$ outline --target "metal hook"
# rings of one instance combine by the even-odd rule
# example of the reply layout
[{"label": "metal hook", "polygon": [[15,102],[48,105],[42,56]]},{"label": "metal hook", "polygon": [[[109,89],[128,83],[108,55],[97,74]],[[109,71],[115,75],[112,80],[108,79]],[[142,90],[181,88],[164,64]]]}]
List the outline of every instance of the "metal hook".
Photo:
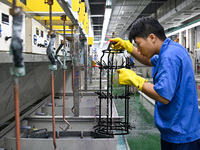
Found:
[{"label": "metal hook", "polygon": [[70,124],[69,123],[66,119],[63,118],[63,120],[67,125],[68,126],[64,129],[62,126],[58,126],[64,131],[67,131],[65,130],[69,129]]}]

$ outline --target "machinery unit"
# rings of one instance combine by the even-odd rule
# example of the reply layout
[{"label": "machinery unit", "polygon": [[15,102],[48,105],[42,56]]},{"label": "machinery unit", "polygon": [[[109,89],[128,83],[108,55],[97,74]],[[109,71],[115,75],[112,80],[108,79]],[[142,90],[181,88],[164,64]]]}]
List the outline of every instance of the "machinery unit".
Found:
[{"label": "machinery unit", "polygon": [[46,51],[49,41],[50,38],[49,37],[47,29],[41,24],[37,22],[37,21],[32,18],[26,18],[25,21],[26,25],[25,30],[26,28],[26,43],[25,52],[32,53],[42,54],[46,54]]},{"label": "machinery unit", "polygon": [[[0,2],[0,42],[1,44],[0,51],[9,51],[10,43],[11,43],[12,31],[12,19],[13,21],[12,17],[9,12],[10,7]],[[23,28],[22,29],[22,33],[23,47],[23,51],[25,48],[25,28]],[[25,15],[23,15],[23,24],[22,22],[23,27],[25,26]]]}]

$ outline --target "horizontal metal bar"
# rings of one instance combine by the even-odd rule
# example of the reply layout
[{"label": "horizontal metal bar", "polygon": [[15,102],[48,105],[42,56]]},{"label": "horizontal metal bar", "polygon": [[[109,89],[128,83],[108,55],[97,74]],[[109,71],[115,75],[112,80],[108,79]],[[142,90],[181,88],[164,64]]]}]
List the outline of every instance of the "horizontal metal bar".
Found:
[{"label": "horizontal metal bar", "polygon": [[[30,11],[26,11],[26,15],[27,14],[34,16],[49,16],[49,12],[36,12]],[[61,16],[65,14],[64,12],[52,12],[52,16]]]},{"label": "horizontal metal bar", "polygon": [[[49,62],[48,58],[46,54],[39,54],[25,53],[24,51],[23,56],[24,58],[24,62],[42,62],[40,63],[45,62]],[[7,51],[0,51],[0,63],[13,63],[12,56],[11,58],[10,53],[9,51],[5,52]],[[71,61],[71,57],[69,55],[67,58],[67,61]]]},{"label": "horizontal metal bar", "polygon": [[104,15],[90,15],[90,17],[104,17]]},{"label": "horizontal metal bar", "polygon": [[[67,2],[64,0],[57,0],[57,1],[64,11],[65,13],[69,18],[73,24],[74,25],[78,25],[79,26],[78,20],[76,19],[75,18],[73,14],[71,9],[68,7],[70,7],[68,3],[69,2]],[[84,33],[83,34],[83,30],[84,29],[80,28],[80,32],[83,39],[86,39],[86,37]]]},{"label": "horizontal metal bar", "polygon": [[104,2],[91,2],[88,4],[93,5],[100,5],[101,3],[101,5],[106,3]]},{"label": "horizontal metal bar", "polygon": [[103,26],[103,24],[94,24],[91,26]]}]

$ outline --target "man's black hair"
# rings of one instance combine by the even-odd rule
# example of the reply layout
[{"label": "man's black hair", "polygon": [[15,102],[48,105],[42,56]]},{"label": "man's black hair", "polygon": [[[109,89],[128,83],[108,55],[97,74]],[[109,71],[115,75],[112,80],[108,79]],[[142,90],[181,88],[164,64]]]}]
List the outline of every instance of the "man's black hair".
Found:
[{"label": "man's black hair", "polygon": [[148,17],[144,17],[137,19],[132,25],[132,26],[129,33],[129,40],[132,44],[132,40],[134,40],[136,36],[137,37],[141,37],[145,39],[149,36],[149,34],[153,33],[156,36],[161,40],[164,41],[166,38],[165,34],[164,29],[162,26],[156,19]]}]

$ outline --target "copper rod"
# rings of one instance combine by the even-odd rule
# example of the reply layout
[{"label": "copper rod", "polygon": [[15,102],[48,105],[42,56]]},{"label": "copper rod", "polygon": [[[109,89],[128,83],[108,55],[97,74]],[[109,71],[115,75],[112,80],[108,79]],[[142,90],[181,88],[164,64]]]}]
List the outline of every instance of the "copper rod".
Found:
[{"label": "copper rod", "polygon": [[52,119],[53,133],[53,138],[54,150],[56,150],[56,138],[55,123],[55,110],[54,95],[54,78],[53,71],[51,71],[51,86],[52,92],[51,90],[52,96]]},{"label": "copper rod", "polygon": [[[63,119],[67,124],[68,125],[65,130],[65,131],[69,128],[70,124],[69,123],[65,118],[65,80],[66,82],[65,76],[66,78],[65,73],[67,71],[63,70]],[[64,42],[64,51],[66,49],[66,45],[65,40],[66,40],[65,33],[65,26],[66,16],[63,16],[63,22],[64,36],[63,38]]]},{"label": "copper rod", "polygon": [[49,5],[49,11],[50,23],[50,34],[52,31],[52,5]]},{"label": "copper rod", "polygon": [[67,123],[68,126],[64,129],[61,125],[60,128],[64,131],[65,131],[69,128],[70,124],[65,118],[65,70],[63,70],[63,121]]},{"label": "copper rod", "polygon": [[16,0],[13,0],[13,10],[16,6]]},{"label": "copper rod", "polygon": [[73,50],[73,24],[71,27],[71,40],[72,52]]},{"label": "copper rod", "polygon": [[[67,122],[67,127],[64,129],[61,125],[60,128],[64,131],[65,131],[69,128],[70,124],[69,123],[65,118],[65,80],[66,82],[65,76],[65,72],[66,72],[64,68],[63,70],[63,120],[66,124]],[[62,17],[63,23],[64,37],[63,35],[64,47],[64,52],[66,49],[65,50],[66,46],[65,39],[66,41],[65,36],[65,25],[66,17],[64,14]],[[65,63],[66,62],[62,63],[65,64]],[[64,55],[63,57],[65,57]],[[65,53],[64,54],[65,56]],[[64,60],[65,62],[65,59]]]},{"label": "copper rod", "polygon": [[[63,119],[65,122],[65,70],[63,70]],[[69,124],[68,123],[68,125],[69,125]]]},{"label": "copper rod", "polygon": [[19,96],[18,83],[18,79],[16,78],[14,78],[14,91],[15,97],[14,95],[15,99],[15,116],[16,132],[16,149],[19,150],[21,149],[20,138],[20,117],[19,102]]},{"label": "copper rod", "polygon": [[[66,47],[65,39],[66,41],[65,36],[65,20],[63,20],[63,26],[64,34],[63,38],[64,42],[64,50]],[[65,17],[66,19],[66,16]]]},{"label": "copper rod", "polygon": [[[74,67],[72,67],[72,79],[73,93],[73,103],[75,99],[74,90]],[[73,114],[74,112],[74,104],[71,110],[72,112]]]}]

